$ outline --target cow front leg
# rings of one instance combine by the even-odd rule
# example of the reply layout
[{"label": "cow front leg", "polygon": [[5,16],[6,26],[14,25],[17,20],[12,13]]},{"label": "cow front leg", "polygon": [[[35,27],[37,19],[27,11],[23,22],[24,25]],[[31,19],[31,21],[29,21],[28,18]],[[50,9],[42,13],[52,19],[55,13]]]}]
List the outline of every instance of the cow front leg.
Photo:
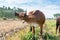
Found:
[{"label": "cow front leg", "polygon": [[40,31],[41,37],[43,37],[42,33],[43,35],[43,25],[40,26]]},{"label": "cow front leg", "polygon": [[32,26],[32,40],[35,40],[35,28],[36,27]]},{"label": "cow front leg", "polygon": [[30,24],[30,32],[32,32],[32,26]]}]

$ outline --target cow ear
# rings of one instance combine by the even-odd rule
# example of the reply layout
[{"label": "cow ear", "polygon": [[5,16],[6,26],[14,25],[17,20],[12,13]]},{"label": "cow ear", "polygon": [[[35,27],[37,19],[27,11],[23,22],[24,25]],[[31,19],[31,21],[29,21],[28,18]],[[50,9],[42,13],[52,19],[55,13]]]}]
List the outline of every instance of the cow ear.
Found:
[{"label": "cow ear", "polygon": [[19,15],[16,11],[15,14],[15,16],[18,16]]}]

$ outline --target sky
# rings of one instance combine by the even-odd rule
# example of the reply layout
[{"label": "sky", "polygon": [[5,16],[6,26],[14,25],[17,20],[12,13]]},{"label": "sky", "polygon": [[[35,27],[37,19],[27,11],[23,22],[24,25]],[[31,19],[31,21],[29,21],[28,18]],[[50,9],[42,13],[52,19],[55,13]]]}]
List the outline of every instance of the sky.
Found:
[{"label": "sky", "polygon": [[32,10],[40,10],[41,11],[45,14],[46,18],[53,18],[53,14],[58,13],[60,13],[60,0],[0,0],[0,7],[4,6],[3,5],[8,7],[8,6],[12,8],[14,7],[21,8],[25,10],[27,10],[27,12],[31,11]]}]

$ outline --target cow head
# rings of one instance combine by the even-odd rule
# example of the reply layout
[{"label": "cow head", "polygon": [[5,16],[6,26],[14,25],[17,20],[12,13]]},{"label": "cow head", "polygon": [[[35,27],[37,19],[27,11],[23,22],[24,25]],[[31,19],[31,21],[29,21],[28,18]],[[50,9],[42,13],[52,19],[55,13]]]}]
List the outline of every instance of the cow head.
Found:
[{"label": "cow head", "polygon": [[24,20],[25,19],[27,15],[26,16],[26,12],[22,12],[18,13],[15,12],[15,16],[16,16],[21,19]]}]

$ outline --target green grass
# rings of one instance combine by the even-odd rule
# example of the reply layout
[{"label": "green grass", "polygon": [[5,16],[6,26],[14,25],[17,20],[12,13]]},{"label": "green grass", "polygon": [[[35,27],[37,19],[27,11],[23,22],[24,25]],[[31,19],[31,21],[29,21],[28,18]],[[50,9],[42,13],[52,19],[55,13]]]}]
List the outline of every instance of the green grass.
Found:
[{"label": "green grass", "polygon": [[[56,24],[55,20],[46,20],[45,25],[43,29],[43,33],[44,35],[43,36],[45,40],[60,40],[60,37],[56,34],[55,25]],[[25,29],[21,30],[13,35],[11,36],[9,36],[5,39],[8,40],[32,40],[32,34],[33,33],[29,32],[29,27],[28,27]],[[38,40],[39,38],[39,34],[40,30],[39,27],[37,27],[35,32],[36,34],[35,35],[35,39]]]}]

